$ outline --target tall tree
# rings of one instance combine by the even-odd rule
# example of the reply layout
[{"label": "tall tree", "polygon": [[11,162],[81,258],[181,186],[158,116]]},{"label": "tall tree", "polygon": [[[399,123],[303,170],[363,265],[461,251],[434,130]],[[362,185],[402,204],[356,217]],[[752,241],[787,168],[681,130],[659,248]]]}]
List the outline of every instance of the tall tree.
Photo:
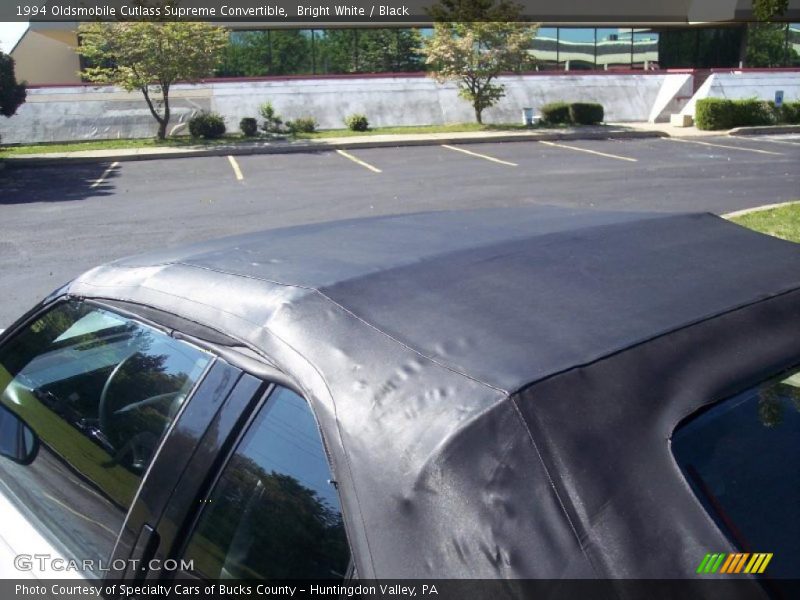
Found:
[{"label": "tall tree", "polygon": [[128,91],[140,90],[152,115],[158,124],[158,139],[165,139],[170,118],[170,89],[174,83],[196,81],[211,75],[227,42],[228,34],[225,29],[204,23],[186,22],[146,22],[84,23],[79,28],[80,45],[78,50],[91,64],[84,70],[84,77],[91,82],[117,85]]},{"label": "tall tree", "polygon": [[15,74],[15,64],[13,59],[0,51],[0,113],[6,117],[11,117],[26,99],[26,93],[25,84],[17,82]]},{"label": "tall tree", "polygon": [[521,70],[533,65],[532,44],[539,25],[522,22],[521,6],[504,0],[443,0],[429,11],[435,20],[433,36],[425,40],[423,51],[432,76],[438,81],[457,81],[460,96],[472,104],[477,122],[482,124],[482,112],[496,104],[505,94],[505,87],[496,81],[498,76],[505,72]]}]

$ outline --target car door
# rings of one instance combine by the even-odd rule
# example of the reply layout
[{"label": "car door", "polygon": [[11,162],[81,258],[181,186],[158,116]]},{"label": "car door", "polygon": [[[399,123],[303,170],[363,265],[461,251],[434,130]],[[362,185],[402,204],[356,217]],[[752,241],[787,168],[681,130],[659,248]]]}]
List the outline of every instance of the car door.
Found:
[{"label": "car door", "polygon": [[325,446],[312,410],[304,398],[284,385],[266,384],[234,392],[211,426],[177,485],[156,532],[162,543],[150,557],[157,566],[172,561],[172,571],[149,569],[145,577],[152,580],[175,577],[205,580],[234,579],[264,580],[289,579],[344,579],[352,575],[350,552],[336,482],[332,475]]},{"label": "car door", "polygon": [[222,404],[241,379],[242,372],[206,350],[130,314],[99,303],[66,299],[36,312],[4,335],[0,350],[0,490],[4,506],[14,507],[0,523],[0,535],[15,555],[44,555],[29,569],[37,576],[84,577],[97,580],[120,575],[110,568],[112,556],[129,556],[138,542],[152,544],[155,538],[144,535],[146,523],[157,521],[163,508],[165,482],[176,481],[187,465],[196,444]]}]

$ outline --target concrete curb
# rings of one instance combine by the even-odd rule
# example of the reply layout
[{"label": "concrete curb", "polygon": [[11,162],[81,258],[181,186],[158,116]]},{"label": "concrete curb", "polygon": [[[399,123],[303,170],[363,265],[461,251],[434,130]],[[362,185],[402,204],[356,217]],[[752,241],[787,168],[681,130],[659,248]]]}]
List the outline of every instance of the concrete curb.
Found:
[{"label": "concrete curb", "polygon": [[486,134],[472,136],[468,134],[436,137],[411,137],[404,139],[384,139],[348,141],[344,139],[294,142],[247,146],[243,145],[184,150],[168,148],[153,150],[110,151],[91,156],[35,155],[0,159],[10,167],[48,166],[64,164],[94,164],[99,163],[218,156],[237,156],[267,154],[311,153],[340,150],[353,150],[370,148],[488,143],[614,139],[631,139],[669,137],[666,133],[658,131],[626,130],[612,130],[606,131],[598,130],[584,131],[512,133]]},{"label": "concrete curb", "polygon": [[764,126],[742,127],[731,129],[728,133],[728,135],[737,136],[758,135],[781,134],[800,133],[800,125],[778,125],[776,126]]}]

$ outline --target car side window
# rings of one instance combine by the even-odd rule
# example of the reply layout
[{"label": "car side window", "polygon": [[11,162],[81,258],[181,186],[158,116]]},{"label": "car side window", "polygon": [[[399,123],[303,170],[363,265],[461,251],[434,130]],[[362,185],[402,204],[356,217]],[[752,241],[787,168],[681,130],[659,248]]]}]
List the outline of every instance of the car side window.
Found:
[{"label": "car side window", "polygon": [[314,416],[305,400],[290,390],[278,387],[269,397],[237,445],[209,495],[201,500],[202,511],[186,547],[183,559],[193,565],[192,575],[207,579],[243,578],[268,580],[294,578],[307,579],[321,578],[330,579],[345,578],[350,556],[338,496]]},{"label": "car side window", "polygon": [[[20,444],[1,440],[0,489],[66,558],[93,561],[94,575],[99,576],[100,563],[109,557],[128,510],[165,431],[211,361],[211,355],[141,323],[85,302],[67,301],[45,313],[0,347],[0,436],[17,435]],[[35,450],[35,456],[12,456],[21,448]]]},{"label": "car side window", "polygon": [[800,447],[800,369],[770,380],[716,404],[687,420],[676,429],[672,438],[672,452],[695,494],[720,528],[743,553],[750,553],[741,566],[743,572],[765,573],[772,577],[793,577],[800,562],[800,519],[797,512],[797,502],[800,497],[800,469],[796,462]]}]

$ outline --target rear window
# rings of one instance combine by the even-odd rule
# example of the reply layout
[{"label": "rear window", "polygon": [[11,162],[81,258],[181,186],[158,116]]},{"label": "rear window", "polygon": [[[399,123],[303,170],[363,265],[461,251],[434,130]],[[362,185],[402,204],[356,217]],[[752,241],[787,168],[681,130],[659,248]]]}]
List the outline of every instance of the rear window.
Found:
[{"label": "rear window", "polygon": [[[716,404],[679,426],[673,435],[672,448],[675,457],[696,495],[730,540],[743,552],[774,554],[765,573],[771,577],[796,577],[800,558],[800,463],[800,370],[793,370]],[[709,552],[721,550],[709,547]]]}]

